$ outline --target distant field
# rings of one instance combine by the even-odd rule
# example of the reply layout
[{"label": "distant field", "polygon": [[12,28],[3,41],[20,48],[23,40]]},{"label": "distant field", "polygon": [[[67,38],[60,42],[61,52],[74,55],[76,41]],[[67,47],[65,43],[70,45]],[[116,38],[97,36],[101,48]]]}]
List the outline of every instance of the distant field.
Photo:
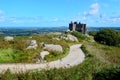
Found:
[{"label": "distant field", "polygon": [[[69,29],[67,28],[69,27],[64,26],[60,26],[58,27],[1,27],[0,30],[0,36],[29,36],[35,34],[46,34],[52,32],[64,32]],[[87,32],[92,31],[98,31],[104,28],[110,28],[115,30],[119,30],[120,32],[120,27],[87,27]]]},{"label": "distant field", "polygon": [[51,32],[63,32],[67,30],[68,28],[69,27],[62,26],[60,27],[4,27],[0,28],[0,36],[29,36],[35,34],[47,34]]}]

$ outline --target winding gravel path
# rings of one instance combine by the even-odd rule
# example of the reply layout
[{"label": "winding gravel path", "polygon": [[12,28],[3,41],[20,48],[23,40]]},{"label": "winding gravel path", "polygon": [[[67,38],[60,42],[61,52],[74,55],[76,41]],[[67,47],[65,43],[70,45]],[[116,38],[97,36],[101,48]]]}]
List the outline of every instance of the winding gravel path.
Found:
[{"label": "winding gravel path", "polygon": [[0,64],[0,73],[4,73],[8,68],[12,73],[22,72],[20,71],[25,72],[29,70],[40,69],[46,69],[55,68],[59,68],[63,67],[61,68],[68,67],[69,67],[80,64],[81,63],[84,61],[85,56],[81,49],[80,50],[81,44],[74,44],[76,45],[72,45],[70,48],[69,54],[65,57],[59,60],[54,61],[47,63],[33,64],[26,64],[20,63],[6,64]]}]

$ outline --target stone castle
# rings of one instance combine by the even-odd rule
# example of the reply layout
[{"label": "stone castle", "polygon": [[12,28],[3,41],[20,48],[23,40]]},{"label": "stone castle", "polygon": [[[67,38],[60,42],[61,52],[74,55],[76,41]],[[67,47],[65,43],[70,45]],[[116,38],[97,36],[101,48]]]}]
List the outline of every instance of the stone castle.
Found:
[{"label": "stone castle", "polygon": [[80,32],[84,34],[86,34],[86,30],[88,30],[86,28],[86,24],[82,24],[79,22],[80,23],[75,22],[71,22],[69,25],[69,30],[72,31],[76,31]]}]

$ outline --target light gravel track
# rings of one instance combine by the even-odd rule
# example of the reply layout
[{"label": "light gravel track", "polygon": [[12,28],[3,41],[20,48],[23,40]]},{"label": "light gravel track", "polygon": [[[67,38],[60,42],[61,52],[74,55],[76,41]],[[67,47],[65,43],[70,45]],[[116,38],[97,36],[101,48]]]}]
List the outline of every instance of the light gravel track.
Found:
[{"label": "light gravel track", "polygon": [[68,55],[65,57],[59,60],[54,61],[47,63],[33,64],[18,63],[6,64],[0,64],[0,73],[4,73],[8,68],[12,73],[22,72],[25,72],[30,70],[41,69],[45,69],[58,68],[62,68],[67,67],[65,68],[77,65],[83,62],[85,58],[85,56],[81,49],[80,50],[81,44],[76,44],[71,46],[70,45],[70,50]]}]

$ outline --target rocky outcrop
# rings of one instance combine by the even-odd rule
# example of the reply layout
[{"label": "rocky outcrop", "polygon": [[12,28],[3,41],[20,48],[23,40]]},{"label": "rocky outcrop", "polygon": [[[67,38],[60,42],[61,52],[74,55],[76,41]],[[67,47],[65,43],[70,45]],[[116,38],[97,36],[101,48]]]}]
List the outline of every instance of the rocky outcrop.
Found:
[{"label": "rocky outcrop", "polygon": [[48,50],[53,51],[63,52],[62,46],[60,45],[48,44],[44,44],[44,49]]},{"label": "rocky outcrop", "polygon": [[53,40],[61,41],[60,40],[59,38],[53,38]]},{"label": "rocky outcrop", "polygon": [[74,36],[70,34],[68,34],[66,40],[78,42],[78,41],[77,37]]},{"label": "rocky outcrop", "polygon": [[36,40],[27,40],[27,44],[30,45],[26,48],[29,49],[36,49],[38,45],[37,44]]},{"label": "rocky outcrop", "polygon": [[47,61],[44,59],[46,55],[49,55],[49,52],[47,51],[43,51],[41,52],[40,52],[39,56],[36,56],[39,58],[34,59],[36,63],[45,63]]},{"label": "rocky outcrop", "polygon": [[15,38],[11,36],[8,36],[4,37],[4,40],[7,41],[13,41],[14,39]]},{"label": "rocky outcrop", "polygon": [[49,54],[49,52],[47,51],[42,51],[40,54],[40,55],[43,60],[45,56]]}]

